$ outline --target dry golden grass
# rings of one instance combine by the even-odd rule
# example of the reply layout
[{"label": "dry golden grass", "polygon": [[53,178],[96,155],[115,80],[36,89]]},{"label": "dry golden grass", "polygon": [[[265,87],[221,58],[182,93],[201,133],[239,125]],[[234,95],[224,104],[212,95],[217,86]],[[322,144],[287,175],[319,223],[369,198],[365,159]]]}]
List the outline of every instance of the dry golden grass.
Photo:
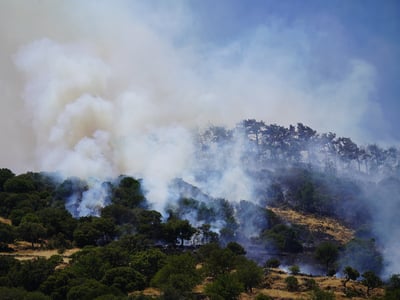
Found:
[{"label": "dry golden grass", "polygon": [[54,255],[58,255],[62,256],[63,260],[63,265],[67,265],[69,263],[71,255],[79,251],[81,249],[77,248],[67,249],[61,254],[55,249],[52,250],[36,248],[37,249],[30,249],[31,243],[20,241],[14,244],[10,244],[9,247],[14,249],[14,252],[10,252],[0,253],[0,255],[7,255],[12,256],[21,261],[25,260],[29,260],[40,257],[48,259]]},{"label": "dry golden grass", "polygon": [[7,218],[0,217],[0,223],[9,224],[7,225],[12,225],[12,223],[10,219],[5,219]]},{"label": "dry golden grass", "polygon": [[337,241],[343,244],[348,242],[354,238],[354,230],[347,227],[335,219],[326,217],[317,217],[313,215],[301,213],[290,209],[283,209],[279,208],[269,207],[274,213],[283,219],[295,224],[307,226],[308,229],[313,232],[321,232],[326,234],[330,236]]},{"label": "dry golden grass", "polygon": [[[278,269],[271,269],[265,280],[269,287],[257,290],[257,293],[262,293],[268,295],[274,299],[309,299],[312,291],[308,291],[305,285],[306,280],[311,278],[315,280],[319,288],[326,291],[332,291],[335,295],[335,299],[341,300],[350,299],[345,295],[342,278],[329,277],[323,276],[313,277],[302,275],[298,275],[294,276],[298,279],[299,285],[299,291],[293,292],[287,291],[285,280],[289,275],[289,274],[284,273]],[[348,289],[359,291],[362,296],[360,297],[354,297],[351,299],[356,300],[367,299],[366,292],[366,287],[359,282],[352,281],[347,284]],[[371,297],[374,296],[380,297],[384,295],[384,290],[381,288],[371,291]]]},{"label": "dry golden grass", "polygon": [[133,295],[138,295],[142,294],[146,296],[155,297],[159,297],[161,295],[161,291],[159,289],[150,287],[151,288],[146,288],[145,290],[141,291],[136,291],[128,294],[130,295],[128,296]]}]

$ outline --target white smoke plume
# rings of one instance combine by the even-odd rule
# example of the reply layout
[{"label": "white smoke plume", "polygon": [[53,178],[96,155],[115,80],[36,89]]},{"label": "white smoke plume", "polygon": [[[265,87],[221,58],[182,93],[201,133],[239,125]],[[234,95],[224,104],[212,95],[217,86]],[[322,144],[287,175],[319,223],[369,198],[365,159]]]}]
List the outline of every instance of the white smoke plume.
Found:
[{"label": "white smoke plume", "polygon": [[[374,70],[367,62],[355,59],[347,61],[342,75],[334,79],[322,79],[317,83],[312,81],[306,67],[314,55],[304,50],[313,48],[313,36],[301,31],[285,30],[274,25],[262,27],[225,45],[215,45],[195,37],[194,12],[181,1],[167,6],[161,2],[111,1],[57,1],[43,0],[34,2],[16,1],[2,1],[0,5],[0,37],[2,50],[0,56],[1,127],[0,138],[9,144],[0,150],[0,165],[17,170],[59,171],[66,176],[105,178],[125,174],[143,178],[149,200],[158,208],[163,207],[168,192],[167,185],[172,178],[181,177],[191,181],[190,170],[196,166],[191,132],[211,124],[232,125],[245,118],[262,119],[269,123],[287,124],[302,121],[319,130],[327,129],[353,136],[364,136],[357,125],[371,103],[369,96],[374,88]],[[238,163],[229,167],[220,179],[209,186],[217,196],[238,200],[251,197],[248,181]],[[220,153],[229,156],[236,153]]]}]

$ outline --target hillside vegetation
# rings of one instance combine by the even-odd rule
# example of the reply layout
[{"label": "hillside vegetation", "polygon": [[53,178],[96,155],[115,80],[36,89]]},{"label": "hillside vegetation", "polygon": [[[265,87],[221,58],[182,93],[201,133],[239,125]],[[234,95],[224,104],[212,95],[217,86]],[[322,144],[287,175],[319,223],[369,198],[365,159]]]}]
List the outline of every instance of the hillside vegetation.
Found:
[{"label": "hillside vegetation", "polygon": [[[197,186],[178,178],[169,183],[171,197],[163,211],[156,211],[146,197],[141,180],[125,175],[106,180],[87,180],[73,177],[63,178],[57,174],[29,172],[17,175],[8,169],[0,168],[0,299],[270,299],[341,299],[345,297],[399,299],[400,280],[398,275],[388,274],[386,270],[396,270],[391,238],[400,230],[396,210],[400,203],[399,156],[396,148],[382,149],[375,145],[360,147],[347,138],[338,138],[333,134],[318,134],[310,128],[301,124],[287,128],[247,119],[231,130],[219,127],[211,127],[197,136],[197,150],[201,169],[192,170]],[[214,196],[203,188],[223,177],[230,163],[243,171],[243,181],[252,189],[252,198],[235,201]],[[215,152],[235,152],[241,155],[221,157],[221,164],[215,164]],[[279,266],[293,274],[277,270]]]}]

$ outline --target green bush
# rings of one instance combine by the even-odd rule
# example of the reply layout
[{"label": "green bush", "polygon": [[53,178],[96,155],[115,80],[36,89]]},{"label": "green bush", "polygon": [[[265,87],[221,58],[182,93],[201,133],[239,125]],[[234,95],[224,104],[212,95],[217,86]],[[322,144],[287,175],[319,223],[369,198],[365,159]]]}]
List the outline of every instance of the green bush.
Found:
[{"label": "green bush", "polygon": [[289,266],[289,270],[291,274],[296,275],[300,273],[300,269],[298,265],[292,265],[290,268]]},{"label": "green bush", "polygon": [[297,291],[299,288],[299,286],[297,278],[293,276],[288,276],[285,280],[285,282],[287,286],[288,291]]},{"label": "green bush", "polygon": [[280,265],[280,261],[276,258],[272,258],[268,259],[265,263],[265,267],[268,268],[278,268]]}]

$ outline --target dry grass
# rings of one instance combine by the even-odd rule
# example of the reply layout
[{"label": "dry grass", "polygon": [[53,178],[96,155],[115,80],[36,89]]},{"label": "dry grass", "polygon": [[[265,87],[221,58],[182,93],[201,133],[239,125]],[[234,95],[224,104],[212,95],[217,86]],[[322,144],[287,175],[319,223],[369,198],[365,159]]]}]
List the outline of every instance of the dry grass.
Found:
[{"label": "dry grass", "polygon": [[313,215],[309,214],[300,213],[296,211],[289,209],[285,209],[268,207],[271,210],[280,217],[292,223],[307,226],[308,229],[313,232],[319,232],[324,233],[330,236],[337,241],[343,244],[348,242],[354,238],[354,230],[347,227],[335,219],[326,217],[317,217]]},{"label": "dry grass", "polygon": [[70,260],[71,255],[79,251],[81,249],[77,248],[67,249],[61,254],[55,249],[50,250],[37,248],[35,249],[31,249],[31,243],[20,241],[9,245],[10,248],[14,249],[14,252],[10,252],[0,253],[0,255],[7,255],[12,256],[21,261],[25,260],[29,260],[40,257],[48,259],[54,255],[60,255],[63,259],[63,263],[62,267],[68,264]]},{"label": "dry grass", "polygon": [[[309,299],[312,291],[308,291],[305,285],[306,280],[311,278],[315,280],[319,288],[326,291],[332,291],[335,295],[335,299],[341,300],[350,299],[345,294],[342,279],[339,278],[322,276],[314,277],[299,275],[294,276],[298,279],[299,285],[299,291],[295,292],[291,292],[287,291],[285,280],[289,275],[289,274],[284,273],[278,269],[271,269],[269,273],[266,277],[266,282],[269,287],[256,291],[270,296],[274,299]],[[366,292],[366,287],[359,282],[355,281],[352,281],[347,284],[348,289],[354,290],[360,292],[361,296],[351,298],[355,300],[367,299]],[[384,295],[384,290],[381,288],[371,291],[371,296],[375,296],[380,297]]]},{"label": "dry grass", "polygon": [[10,219],[5,219],[7,218],[0,217],[0,223],[9,224],[7,225],[12,225],[12,223]]}]

